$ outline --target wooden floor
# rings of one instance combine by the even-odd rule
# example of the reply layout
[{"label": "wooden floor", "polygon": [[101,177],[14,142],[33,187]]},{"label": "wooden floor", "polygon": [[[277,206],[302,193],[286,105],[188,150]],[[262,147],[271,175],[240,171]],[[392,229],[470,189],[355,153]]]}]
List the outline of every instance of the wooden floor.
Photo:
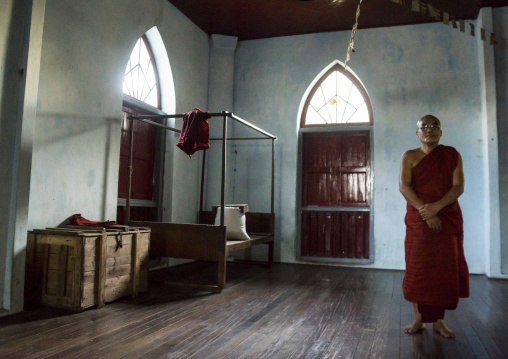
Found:
[{"label": "wooden floor", "polygon": [[[232,358],[499,358],[508,358],[508,281],[490,280],[482,276],[471,276],[471,298],[461,300],[457,311],[446,312],[447,324],[457,333],[457,339],[445,339],[434,333],[429,326],[422,334],[404,335],[402,328],[413,319],[411,306],[402,298],[401,287],[403,272],[306,265],[276,264],[271,268],[254,265],[228,262],[228,276],[227,287],[221,294],[210,294],[177,287],[163,286],[151,280],[149,292],[134,300],[129,298],[112,303],[101,309],[94,309],[75,314],[47,308],[31,308],[22,313],[0,319],[0,358]],[[170,273],[152,272],[150,277],[187,278],[198,272],[199,281],[206,279],[204,274],[212,270],[209,263],[192,263]]]}]

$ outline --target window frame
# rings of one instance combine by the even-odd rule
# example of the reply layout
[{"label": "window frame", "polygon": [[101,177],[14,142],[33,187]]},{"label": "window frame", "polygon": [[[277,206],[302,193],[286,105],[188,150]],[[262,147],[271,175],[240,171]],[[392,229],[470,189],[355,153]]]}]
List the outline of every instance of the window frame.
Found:
[{"label": "window frame", "polygon": [[[158,69],[150,43],[146,35],[144,33],[140,38],[144,44],[150,58],[150,62],[151,62],[154,73],[155,80],[156,82],[157,106],[156,108],[160,110],[161,108],[161,94],[160,79]],[[148,105],[149,106],[153,107],[153,106],[144,101],[122,91],[124,95],[128,96]],[[125,80],[125,72],[124,74],[124,82]],[[139,63],[136,65],[139,66]],[[131,54],[132,56],[132,51]]]},{"label": "window frame", "polygon": [[[373,112],[370,98],[365,88],[361,82],[353,73],[349,71],[341,64],[337,63],[328,70],[317,82],[310,91],[304,104],[300,124],[300,128],[318,128],[341,127],[349,127],[356,126],[354,127],[373,126]],[[341,123],[325,124],[306,124],[307,111],[316,92],[324,81],[335,71],[337,71],[341,73],[349,79],[362,95],[369,114],[369,122],[364,122]]]}]

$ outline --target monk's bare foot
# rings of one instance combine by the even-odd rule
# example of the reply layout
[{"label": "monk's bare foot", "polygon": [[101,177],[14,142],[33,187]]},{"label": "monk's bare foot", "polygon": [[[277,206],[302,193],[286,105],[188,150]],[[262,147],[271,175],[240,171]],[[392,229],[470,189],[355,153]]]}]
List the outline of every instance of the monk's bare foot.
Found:
[{"label": "monk's bare foot", "polygon": [[424,329],[425,327],[425,323],[422,323],[421,320],[415,319],[412,323],[408,325],[404,328],[404,332],[409,334],[413,334],[418,332]]},{"label": "monk's bare foot", "polygon": [[456,337],[454,332],[448,328],[442,320],[439,320],[433,323],[433,330],[441,335],[446,338],[454,338]]}]

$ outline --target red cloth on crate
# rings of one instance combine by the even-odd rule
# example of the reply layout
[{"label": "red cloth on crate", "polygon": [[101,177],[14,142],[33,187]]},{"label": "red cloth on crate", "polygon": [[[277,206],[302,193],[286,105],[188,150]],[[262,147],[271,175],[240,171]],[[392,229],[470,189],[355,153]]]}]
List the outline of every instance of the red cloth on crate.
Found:
[{"label": "red cloth on crate", "polygon": [[[433,232],[421,217],[419,211],[407,203],[405,251],[406,270],[403,282],[403,291],[405,299],[418,305],[419,311],[422,315],[423,322],[433,322],[444,317],[444,309],[456,309],[460,297],[469,297],[469,276],[463,248],[463,222],[461,210],[457,200],[440,211],[438,216],[442,223],[442,230],[438,232]],[[422,159],[412,170],[412,187],[420,199],[426,203],[432,203],[440,199],[453,186],[453,172],[458,164],[458,152],[452,147],[440,145]]]},{"label": "red cloth on crate", "polygon": [[200,110],[199,108],[195,108],[194,110],[189,112],[184,115],[182,128],[177,145],[181,149],[190,156],[200,150],[205,150],[210,147],[209,136],[209,128],[208,119],[212,117],[209,112]]},{"label": "red cloth on crate", "polygon": [[70,221],[72,225],[81,226],[103,227],[108,227],[113,225],[117,225],[115,221],[103,221],[105,222],[97,221],[91,221],[81,216],[81,214],[75,214],[70,217]]}]

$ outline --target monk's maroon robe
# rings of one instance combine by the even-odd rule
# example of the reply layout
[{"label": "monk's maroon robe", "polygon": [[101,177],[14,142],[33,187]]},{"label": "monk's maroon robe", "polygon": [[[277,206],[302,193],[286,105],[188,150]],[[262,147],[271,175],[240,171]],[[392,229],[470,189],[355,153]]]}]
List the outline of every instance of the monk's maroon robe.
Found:
[{"label": "monk's maroon robe", "polygon": [[[421,217],[419,211],[408,203],[405,220],[406,226],[405,250],[406,270],[403,282],[403,291],[405,299],[413,303],[417,303],[424,322],[433,322],[444,317],[444,309],[456,309],[460,297],[469,297],[469,280],[468,269],[463,250],[463,220],[458,200],[439,211],[438,216],[442,224],[442,230],[438,232],[433,232]],[[412,170],[412,188],[424,203],[433,203],[443,197],[453,186],[453,173],[458,164],[458,152],[452,147],[440,145],[423,158]]]},{"label": "monk's maroon robe", "polygon": [[196,152],[202,150],[206,150],[210,147],[209,132],[209,126],[208,119],[212,118],[208,111],[203,111],[196,107],[194,110],[184,114],[182,128],[177,145],[177,147],[186,153],[189,157]]}]

